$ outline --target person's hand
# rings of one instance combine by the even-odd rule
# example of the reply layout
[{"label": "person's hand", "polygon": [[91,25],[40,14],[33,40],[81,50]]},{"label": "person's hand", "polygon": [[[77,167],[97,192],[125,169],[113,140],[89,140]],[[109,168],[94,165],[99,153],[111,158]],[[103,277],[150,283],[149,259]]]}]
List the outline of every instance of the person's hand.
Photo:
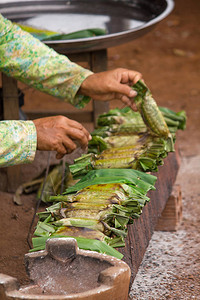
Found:
[{"label": "person's hand", "polygon": [[63,116],[52,116],[54,117],[49,117],[37,119],[33,120],[36,128],[37,134],[37,150],[55,151],[57,152],[56,157],[57,159],[61,159],[64,155],[73,152],[77,147],[77,143],[84,149],[86,148],[91,137],[88,131],[79,123],[73,120],[67,118]]},{"label": "person's hand", "polygon": [[136,107],[134,103],[134,98],[137,94],[131,87],[139,80],[142,78],[142,75],[138,72],[122,68],[120,68],[109,71],[102,72],[90,75],[83,81],[78,93],[89,96],[94,100],[109,101],[118,99],[136,111]]}]

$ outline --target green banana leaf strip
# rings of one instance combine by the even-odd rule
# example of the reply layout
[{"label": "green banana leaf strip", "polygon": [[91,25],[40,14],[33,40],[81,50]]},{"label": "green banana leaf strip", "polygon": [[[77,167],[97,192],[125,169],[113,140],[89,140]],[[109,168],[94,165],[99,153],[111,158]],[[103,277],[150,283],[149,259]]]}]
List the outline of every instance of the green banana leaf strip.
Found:
[{"label": "green banana leaf strip", "polygon": [[115,169],[105,170],[101,169],[99,170],[95,170],[91,171],[83,178],[82,179],[84,182],[84,178],[92,179],[97,177],[110,176],[114,175],[114,176],[127,178],[127,179],[131,178],[134,182],[134,179],[137,186],[138,185],[139,187],[139,183],[142,181],[149,185],[149,188],[153,188],[154,190],[154,185],[157,179],[157,177],[149,174],[145,174],[144,172],[136,171],[138,170],[124,169]]},{"label": "green banana leaf strip", "polygon": [[91,166],[91,162],[84,162],[82,163],[74,163],[74,164],[69,166],[71,174],[73,175],[73,178],[77,178],[76,179],[86,174],[91,170],[93,169],[92,164]]},{"label": "green banana leaf strip", "polygon": [[107,149],[108,148],[108,144],[106,143],[102,137],[98,136],[94,136],[93,135],[92,140],[89,141],[88,146],[88,153],[92,153],[97,154],[101,153],[102,151]]},{"label": "green banana leaf strip", "polygon": [[50,237],[48,236],[55,232],[55,226],[48,224],[44,223],[46,222],[40,222],[40,220],[37,224],[36,230],[35,230],[34,234],[35,236],[39,236]]},{"label": "green banana leaf strip", "polygon": [[[44,221],[47,217],[51,216],[51,213],[47,211],[43,211],[45,212],[41,212],[37,213],[37,215],[39,219],[39,221],[45,222]],[[54,221],[54,218],[52,217],[51,221]]]},{"label": "green banana leaf strip", "polygon": [[126,227],[129,222],[129,217],[121,215],[122,214],[113,213],[113,216],[115,216],[114,220],[114,224],[115,228],[126,228]]},{"label": "green banana leaf strip", "polygon": [[125,241],[118,237],[114,238],[109,240],[111,241],[108,241],[108,245],[114,248],[126,247],[125,246]]},{"label": "green banana leaf strip", "polygon": [[156,165],[156,160],[150,158],[142,157],[143,158],[139,158],[138,161],[141,167],[145,172],[151,170],[153,172],[157,172],[158,170],[157,163]]},{"label": "green banana leaf strip", "polygon": [[[134,120],[131,116],[132,123],[130,120],[128,123],[128,119],[124,117],[124,122],[121,124],[112,124],[109,126],[104,126],[96,129],[90,134],[93,136],[100,136],[103,138],[108,137],[112,135],[138,135],[139,133],[143,133],[147,132],[147,128],[145,124],[144,123],[140,124],[136,119],[134,124],[133,121]],[[121,121],[122,123],[122,118],[121,116],[119,122]]]},{"label": "green banana leaf strip", "polygon": [[[131,184],[135,185],[135,181],[130,179],[119,178],[119,176],[115,176],[110,177],[101,177],[95,178],[91,180],[87,180],[79,182],[73,186],[67,189],[65,193],[63,194],[67,194],[76,192],[86,187],[93,185],[99,184],[118,183]],[[150,188],[149,184],[147,189],[146,186],[147,185],[143,182],[142,181],[140,185],[142,186],[143,193],[145,193],[144,191],[151,189],[155,189],[154,188]]]},{"label": "green banana leaf strip", "polygon": [[56,34],[45,38],[43,41],[63,40],[80,39],[84,38],[88,38],[98,36],[105,35],[107,33],[106,30],[99,28],[94,28],[90,29],[87,29],[74,32],[67,34]]},{"label": "green banana leaf strip", "polygon": [[165,123],[166,121],[167,125],[175,128],[178,129],[179,125],[179,121],[176,121],[171,119],[167,117],[163,117],[165,118]]},{"label": "green banana leaf strip", "polygon": [[141,188],[144,192],[145,195],[150,189],[155,189],[154,185],[157,179],[158,178],[154,176],[149,174],[135,170],[129,169],[100,169],[98,170],[93,170],[88,172],[85,176],[80,179],[80,181],[73,186],[68,188],[65,192],[64,194],[67,194],[71,193],[76,192],[88,186],[96,184],[117,183],[122,183],[135,185],[137,187]]},{"label": "green banana leaf strip", "polygon": [[[37,196],[38,200],[41,196],[41,200],[44,202],[48,202],[50,196],[57,194],[61,191],[61,186],[63,183],[65,189],[66,187],[67,179],[69,174],[67,168],[65,168],[64,178],[62,178],[62,176],[63,168],[61,164],[57,165],[49,172],[49,173],[46,179],[43,180],[37,193]],[[43,189],[43,193],[42,192]]]},{"label": "green banana leaf strip", "polygon": [[103,127],[108,127],[114,125],[119,125],[124,124],[122,125],[129,124],[136,125],[141,126],[141,125],[145,126],[140,114],[137,112],[133,112],[135,113],[131,115],[130,113],[124,113],[120,112],[122,113],[118,113],[115,115],[111,115],[107,114],[99,116],[98,119],[98,126]]},{"label": "green banana leaf strip", "polygon": [[165,121],[162,113],[159,109],[156,102],[153,97],[149,88],[145,85],[143,81],[139,80],[132,88],[136,91],[137,91],[137,95],[134,99],[139,112],[140,112],[144,122],[152,135],[155,135],[163,138],[166,139],[171,136],[167,125]]},{"label": "green banana leaf strip", "polygon": [[179,129],[184,130],[186,127],[186,120],[187,122],[186,112],[182,110],[182,111],[177,112],[177,113],[165,107],[159,107],[160,111],[164,114],[162,115],[168,119],[174,120],[175,121],[179,123],[179,126],[178,124],[177,129]]},{"label": "green banana leaf strip", "polygon": [[[96,252],[105,254],[121,259],[123,258],[123,255],[118,251],[104,242],[96,240],[88,239],[80,237],[73,237],[77,242],[79,248],[85,250],[96,251]],[[36,237],[32,238],[33,249],[30,250],[30,252],[38,251],[40,250],[44,250],[47,239],[52,238],[56,238],[54,237],[61,238],[66,238],[66,236],[62,236],[61,234],[61,236],[41,237]]]},{"label": "green banana leaf strip", "polygon": [[74,39],[87,38],[97,36],[104,35],[108,32],[105,29],[97,28],[86,29],[78,31],[73,32],[68,34],[58,33],[60,32],[51,31],[44,29],[35,28],[35,27],[23,24],[18,23],[13,23],[17,25],[21,28],[21,29],[28,32],[36,38],[42,41],[64,40]]},{"label": "green banana leaf strip", "polygon": [[52,36],[55,36],[59,34],[58,32],[51,31],[43,29],[39,29],[34,27],[23,24],[17,23],[14,22],[14,24],[18,26],[23,30],[30,33],[32,35],[36,38],[40,40],[43,40]]},{"label": "green banana leaf strip", "polygon": [[62,206],[61,202],[57,202],[59,203],[56,203],[46,208],[47,211],[53,213],[53,212],[57,212],[57,210],[59,210]]},{"label": "green banana leaf strip", "polygon": [[70,165],[69,166],[70,171],[74,179],[76,176],[76,179],[88,173],[88,171],[92,170],[93,169],[92,162],[94,155],[93,153],[87,153],[89,154],[84,154],[82,155],[78,158],[74,160],[74,164]]},{"label": "green banana leaf strip", "polygon": [[110,134],[109,129],[111,127],[107,126],[103,126],[105,127],[101,127],[94,130],[91,134],[93,137],[96,136],[104,138],[109,136],[111,133]]},{"label": "green banana leaf strip", "polygon": [[[133,119],[137,119],[138,123],[142,122],[142,118],[139,112],[135,112],[128,107],[126,107],[122,109],[117,108],[109,110],[109,112],[101,115],[100,114],[97,121],[99,126],[107,126],[113,124],[117,124],[119,121],[119,124],[124,123],[124,122],[129,124],[129,120],[132,122]],[[186,121],[187,119],[185,111],[180,111],[176,113],[168,108],[159,106],[159,109],[162,113],[168,126],[173,128],[174,133],[175,132],[179,129],[180,129],[184,130],[186,126]],[[145,93],[145,90],[143,86],[138,84],[139,86],[138,85],[139,92],[141,97],[143,97]]]}]

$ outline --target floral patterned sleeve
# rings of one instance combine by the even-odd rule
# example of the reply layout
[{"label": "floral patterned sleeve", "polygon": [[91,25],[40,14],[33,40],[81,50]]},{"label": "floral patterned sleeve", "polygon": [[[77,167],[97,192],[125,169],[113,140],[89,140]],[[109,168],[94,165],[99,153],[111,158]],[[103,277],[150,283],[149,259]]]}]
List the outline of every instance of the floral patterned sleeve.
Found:
[{"label": "floral patterned sleeve", "polygon": [[59,54],[28,33],[22,30],[11,22],[0,15],[0,70],[8,75],[33,87],[39,90],[50,94],[56,97],[63,99],[68,102],[77,107],[82,108],[90,99],[81,95],[77,95],[77,92],[82,83],[85,78],[92,74],[92,72],[72,62],[65,56]]},{"label": "floral patterned sleeve", "polygon": [[0,167],[5,167],[13,165],[32,162],[35,156],[37,140],[35,125],[32,121],[0,121]]},{"label": "floral patterned sleeve", "polygon": [[[17,26],[12,24],[12,22],[6,19],[0,13],[0,70],[10,76],[15,78],[20,81],[41,91],[52,95],[72,104],[75,107],[81,108],[90,101],[90,98],[77,94],[78,89],[85,78],[92,74],[92,72],[83,68],[72,62],[65,56],[59,54],[28,33],[22,30]],[[0,166],[4,166],[22,163],[30,162],[34,157],[33,153],[36,148],[36,133],[32,122],[25,122],[25,123],[6,121],[8,122],[0,122]],[[12,133],[16,132],[16,136]]]}]

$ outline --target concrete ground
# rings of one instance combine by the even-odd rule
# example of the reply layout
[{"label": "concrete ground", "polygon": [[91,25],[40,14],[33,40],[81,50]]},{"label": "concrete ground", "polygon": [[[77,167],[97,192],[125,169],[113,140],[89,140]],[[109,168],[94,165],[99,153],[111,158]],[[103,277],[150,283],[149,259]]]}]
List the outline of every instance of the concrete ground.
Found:
[{"label": "concrete ground", "polygon": [[200,299],[200,216],[200,155],[183,158],[180,169],[178,174],[176,183],[181,185],[183,206],[183,218],[176,232],[162,232],[160,231],[154,232],[148,248],[131,289],[130,296],[131,299],[137,299],[148,300],[153,299],[157,300],[166,299]]}]

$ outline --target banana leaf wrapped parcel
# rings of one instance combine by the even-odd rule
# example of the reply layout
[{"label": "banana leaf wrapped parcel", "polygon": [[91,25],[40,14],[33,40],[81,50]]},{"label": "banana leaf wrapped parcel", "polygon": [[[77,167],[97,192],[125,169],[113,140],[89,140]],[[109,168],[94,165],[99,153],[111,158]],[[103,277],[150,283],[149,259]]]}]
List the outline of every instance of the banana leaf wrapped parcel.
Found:
[{"label": "banana leaf wrapped parcel", "polygon": [[[74,177],[85,174],[91,169],[108,168],[131,168],[147,172],[148,171],[157,172],[158,166],[163,164],[163,160],[170,152],[174,151],[174,145],[176,138],[176,131],[180,129],[184,130],[186,125],[186,115],[184,111],[176,113],[169,109],[162,107],[158,107],[149,90],[140,80],[133,88],[137,91],[136,102],[140,112],[135,112],[127,107],[121,110],[117,108],[111,110],[107,113],[103,114],[98,117],[98,128],[92,132],[92,139],[89,143],[88,153],[92,154],[83,156],[74,161],[74,164],[70,166],[70,170]],[[151,108],[149,113],[149,107]]]},{"label": "banana leaf wrapped parcel", "polygon": [[178,129],[184,130],[186,125],[186,115],[184,111],[176,113],[167,108],[158,107],[149,89],[143,82],[139,80],[133,88],[137,91],[136,102],[138,113],[127,107],[122,109],[117,108],[99,116],[97,121],[98,127],[91,133],[92,139],[89,143],[88,152],[75,159],[73,164],[68,166],[68,174],[64,189],[61,193],[57,187],[56,193],[52,193],[53,187],[47,183],[47,192],[44,200],[48,206],[46,210],[38,213],[39,220],[32,239],[33,251],[44,249],[46,240],[53,237],[74,237],[77,241],[79,248],[96,251],[117,257],[122,259],[122,255],[115,248],[124,247],[129,225],[133,223],[135,219],[139,218],[144,207],[150,200],[147,194],[149,190],[155,190],[155,184],[157,177],[148,173],[158,171],[158,166],[163,164],[168,153],[174,151],[174,145],[176,138],[176,133]]},{"label": "banana leaf wrapped parcel", "polygon": [[[73,186],[67,188],[65,192],[60,195],[50,197],[49,202],[54,202],[51,206],[47,207],[45,212],[38,213],[39,220],[32,239],[33,243],[33,251],[44,249],[47,238],[56,237],[74,237],[78,240],[81,239],[82,243],[79,247],[83,247],[82,249],[92,250],[94,241],[98,241],[99,251],[105,253],[118,257],[122,254],[113,248],[125,247],[125,238],[127,234],[128,227],[134,220],[140,216],[143,208],[150,199],[146,194],[150,190],[155,190],[156,177],[136,170],[116,169],[102,169],[91,171],[83,177]],[[83,242],[85,238],[86,246]],[[103,244],[102,251],[100,245]],[[112,254],[112,249],[115,250]]]}]

